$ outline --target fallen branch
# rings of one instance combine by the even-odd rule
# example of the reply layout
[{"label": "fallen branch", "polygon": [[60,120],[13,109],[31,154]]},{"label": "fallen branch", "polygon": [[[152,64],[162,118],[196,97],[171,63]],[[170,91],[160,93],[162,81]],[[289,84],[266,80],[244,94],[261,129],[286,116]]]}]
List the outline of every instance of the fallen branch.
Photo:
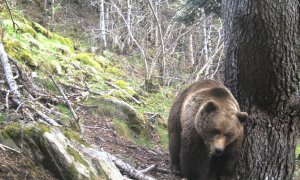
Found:
[{"label": "fallen branch", "polygon": [[155,180],[155,179],[151,177],[144,174],[138,170],[135,169],[128,164],[119,159],[112,155],[107,153],[110,159],[114,162],[117,167],[128,174],[129,176],[138,180]]},{"label": "fallen branch", "polygon": [[50,74],[49,76],[50,78],[57,88],[63,97],[63,98],[65,101],[70,110],[75,121],[77,125],[81,132],[81,129],[79,123],[79,118],[75,112],[70,102],[62,89],[56,82]]},{"label": "fallen branch", "polygon": [[139,172],[144,173],[146,173],[156,169],[158,166],[155,164],[152,165],[144,169],[140,170],[139,171]]},{"label": "fallen branch", "polygon": [[23,153],[19,151],[10,147],[3,144],[0,144],[0,148],[4,150],[8,149],[15,152],[20,153],[18,154]]},{"label": "fallen branch", "polygon": [[62,126],[59,124],[53,119],[49,117],[40,111],[38,109],[31,106],[26,106],[23,108],[27,108],[35,112],[46,122],[51,125],[58,126]]},{"label": "fallen branch", "polygon": [[87,92],[102,96],[104,95],[104,94],[90,90],[89,88],[84,88],[74,85],[67,84],[62,82],[58,82],[64,86],[74,89],[82,91],[87,91]]},{"label": "fallen branch", "polygon": [[18,106],[21,102],[21,99],[20,101],[21,95],[18,89],[18,86],[14,78],[11,67],[8,61],[8,57],[6,51],[5,53],[4,47],[2,42],[0,42],[0,58],[2,65],[3,70],[5,75],[6,81],[8,85],[10,92],[12,92],[13,96],[12,99]]},{"label": "fallen branch", "polygon": [[157,172],[163,173],[166,174],[171,174],[171,171],[167,169],[157,167],[155,170]]},{"label": "fallen branch", "polygon": [[78,146],[80,152],[81,152],[88,155],[89,157],[94,158],[99,158],[102,153],[105,154],[106,158],[113,162],[116,166],[116,167],[124,172],[129,176],[137,180],[155,180],[155,178],[153,178],[142,173],[138,170],[135,169],[130,165],[124,162],[120,159],[116,157],[105,151],[101,150],[101,152],[92,148],[87,148],[82,146]]},{"label": "fallen branch", "polygon": [[128,93],[119,87],[107,81],[105,81],[105,83],[112,87],[117,89],[121,91],[134,101],[136,103],[139,105],[143,104],[142,103],[142,102],[138,100]]},{"label": "fallen branch", "polygon": [[39,97],[39,100],[53,103],[54,104],[58,104],[62,102],[61,100],[51,96],[51,95],[44,94],[39,91],[41,91],[32,81],[20,66],[16,60],[8,55],[8,59],[12,62],[17,69],[20,74],[23,81],[21,81],[26,91],[34,97],[36,98]]}]

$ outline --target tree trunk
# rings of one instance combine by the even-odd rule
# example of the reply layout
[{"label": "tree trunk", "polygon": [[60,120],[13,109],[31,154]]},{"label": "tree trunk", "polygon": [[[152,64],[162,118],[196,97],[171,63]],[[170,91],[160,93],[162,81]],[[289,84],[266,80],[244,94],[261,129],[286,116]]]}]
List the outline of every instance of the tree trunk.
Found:
[{"label": "tree trunk", "polygon": [[243,145],[243,155],[237,170],[238,174],[237,179],[265,179],[272,180],[291,179],[294,171],[296,138],[298,133],[299,119],[289,106],[298,90],[299,78],[297,74],[299,62],[296,57],[296,35],[299,21],[298,0],[223,0],[223,7],[225,38],[225,83],[232,91],[237,98],[243,111],[248,111],[250,117],[245,130],[245,139]]},{"label": "tree trunk", "polygon": [[[127,20],[129,31],[131,31],[131,23],[132,9],[131,0],[127,0]],[[128,51],[131,52],[132,50],[132,45],[130,36],[128,36],[127,39],[127,43]]]},{"label": "tree trunk", "polygon": [[101,47],[104,48],[107,46],[106,36],[105,27],[105,11],[104,0],[100,0],[100,15],[99,13],[100,19],[99,18],[100,22],[100,33]]}]

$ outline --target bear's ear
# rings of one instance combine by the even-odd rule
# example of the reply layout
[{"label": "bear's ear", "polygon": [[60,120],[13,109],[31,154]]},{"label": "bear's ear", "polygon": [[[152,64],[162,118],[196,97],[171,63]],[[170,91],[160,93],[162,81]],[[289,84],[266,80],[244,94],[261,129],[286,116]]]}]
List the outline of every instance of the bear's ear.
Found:
[{"label": "bear's ear", "polygon": [[243,123],[248,119],[248,113],[244,112],[237,112],[237,114],[236,115],[240,122]]},{"label": "bear's ear", "polygon": [[201,111],[203,113],[207,113],[207,114],[217,110],[219,109],[219,106],[215,103],[217,102],[212,101],[208,101],[207,103],[202,106]]}]

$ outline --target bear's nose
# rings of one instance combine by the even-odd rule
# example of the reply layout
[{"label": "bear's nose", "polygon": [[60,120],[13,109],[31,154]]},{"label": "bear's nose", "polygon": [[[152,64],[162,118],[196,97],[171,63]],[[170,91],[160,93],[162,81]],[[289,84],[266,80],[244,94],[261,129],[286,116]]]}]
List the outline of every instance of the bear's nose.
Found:
[{"label": "bear's nose", "polygon": [[215,152],[213,153],[217,156],[219,156],[223,153],[223,149],[221,148],[215,148]]}]

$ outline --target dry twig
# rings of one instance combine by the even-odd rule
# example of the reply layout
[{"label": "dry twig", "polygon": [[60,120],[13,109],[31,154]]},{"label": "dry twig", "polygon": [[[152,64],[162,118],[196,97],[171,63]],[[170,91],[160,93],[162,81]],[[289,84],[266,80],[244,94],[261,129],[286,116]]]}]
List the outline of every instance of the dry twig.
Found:
[{"label": "dry twig", "polygon": [[19,151],[10,147],[3,144],[0,144],[0,148],[4,150],[8,149],[15,152],[20,153],[18,154],[23,153]]}]

